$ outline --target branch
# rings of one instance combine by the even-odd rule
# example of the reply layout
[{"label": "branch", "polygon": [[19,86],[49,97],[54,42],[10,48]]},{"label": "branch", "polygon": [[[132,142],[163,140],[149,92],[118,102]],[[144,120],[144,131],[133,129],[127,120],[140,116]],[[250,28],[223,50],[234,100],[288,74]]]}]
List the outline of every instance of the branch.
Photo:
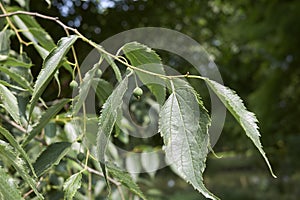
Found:
[{"label": "branch", "polygon": [[[16,15],[27,15],[41,18],[53,21],[55,22],[63,28],[67,34],[68,36],[69,34],[68,30],[73,32],[77,35],[85,42],[97,49],[98,51],[107,55],[111,57],[129,68],[133,70],[139,71],[151,75],[157,76],[163,79],[184,78],[188,78],[205,79],[205,77],[194,75],[189,75],[189,72],[184,75],[180,75],[170,76],[156,73],[139,68],[136,67],[131,65],[121,56],[114,55],[108,52],[101,47],[97,44],[87,38],[83,35],[76,29],[68,26],[61,22],[58,17],[53,17],[34,12],[22,11],[16,11],[14,12],[9,13],[3,12],[5,13],[0,15],[0,18],[5,17],[7,18]],[[72,49],[73,53],[74,55],[74,51]]]}]

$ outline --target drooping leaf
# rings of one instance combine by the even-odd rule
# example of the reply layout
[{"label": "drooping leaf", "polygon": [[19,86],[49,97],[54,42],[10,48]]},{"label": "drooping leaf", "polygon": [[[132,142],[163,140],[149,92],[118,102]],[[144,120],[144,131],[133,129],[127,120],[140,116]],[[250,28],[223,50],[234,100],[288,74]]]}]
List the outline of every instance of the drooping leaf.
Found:
[{"label": "drooping leaf", "polygon": [[81,187],[81,183],[82,173],[78,172],[79,173],[74,174],[67,179],[63,186],[63,190],[65,191],[64,199],[68,200],[72,200],[77,190]]},{"label": "drooping leaf", "polygon": [[40,118],[38,123],[32,127],[32,129],[29,133],[29,134],[24,141],[22,145],[25,146],[29,143],[28,142],[32,140],[35,136],[41,132],[41,131],[47,124],[64,106],[66,104],[71,100],[67,99],[62,99],[57,103],[47,109],[44,114]]},{"label": "drooping leaf", "polygon": [[109,64],[112,68],[115,74],[116,78],[118,82],[121,82],[122,78],[121,73],[119,69],[119,68],[111,57],[105,54],[102,55],[103,57]]},{"label": "drooping leaf", "polygon": [[26,161],[30,168],[33,174],[35,175],[34,169],[31,163],[31,161],[27,154],[24,150],[15,139],[11,134],[9,131],[2,127],[0,127],[0,131],[1,135],[3,135],[7,140],[10,144],[10,145],[14,147]]},{"label": "drooping leaf", "polygon": [[[162,63],[160,58],[153,50],[146,46],[136,42],[126,43],[122,48],[122,49],[125,55],[129,60],[131,64],[132,65],[140,69],[164,75],[165,74]],[[162,105],[165,100],[166,94],[165,84],[164,80],[155,75],[151,75],[141,71],[135,70],[136,73],[143,84],[145,84],[154,95],[159,103]]]},{"label": "drooping leaf", "polygon": [[108,98],[104,105],[103,104],[102,112],[99,119],[99,124],[97,136],[97,158],[100,163],[100,165],[104,174],[106,179],[106,172],[104,163],[105,161],[105,154],[107,146],[108,143],[115,123],[117,119],[118,115],[120,115],[123,102],[123,97],[127,89],[128,85],[128,78],[126,75],[125,77],[119,84]]},{"label": "drooping leaf", "polygon": [[117,179],[125,186],[131,191],[137,195],[141,198],[145,200],[147,199],[143,193],[140,189],[138,185],[134,182],[131,176],[125,171],[121,169],[115,165],[110,163],[106,163],[106,166],[109,174],[110,172],[111,176]]},{"label": "drooping leaf", "polygon": [[66,155],[69,150],[71,143],[65,142],[56,142],[58,143],[54,143],[48,146],[46,150],[41,153],[33,165],[34,168],[37,176],[39,177],[45,173],[52,167],[55,165],[59,164],[60,160]]},{"label": "drooping leaf", "polygon": [[13,166],[22,178],[32,189],[35,193],[39,199],[44,199],[43,197],[38,191],[36,185],[37,187],[37,182],[29,175],[28,170],[24,161],[19,157],[17,155],[14,151],[12,147],[7,143],[1,140],[0,141],[0,155],[6,158],[9,163],[13,165]]},{"label": "drooping leaf", "polygon": [[16,73],[9,69],[5,67],[0,66],[0,71],[3,72],[8,75],[8,76],[22,87],[25,89],[26,89],[31,92],[33,91],[33,90],[29,82],[23,77],[17,73]]},{"label": "drooping leaf", "polygon": [[93,67],[93,68],[88,71],[85,75],[82,82],[79,87],[79,92],[78,96],[75,97],[73,105],[73,109],[72,114],[75,115],[78,113],[84,103],[85,99],[86,99],[91,87],[93,83],[93,79],[99,67],[99,65],[97,62]]},{"label": "drooping leaf", "polygon": [[53,49],[44,61],[43,65],[43,69],[40,72],[35,83],[34,90],[32,96],[29,114],[31,114],[34,107],[39,98],[42,94],[53,77],[57,69],[59,68],[64,57],[68,51],[77,39],[79,37],[77,36],[72,35],[68,37],[63,37],[58,43],[58,47]]},{"label": "drooping leaf", "polygon": [[0,199],[2,194],[2,198],[5,199],[21,200],[23,199],[21,196],[21,192],[19,191],[17,186],[12,178],[9,176],[8,175],[2,167],[0,167]]},{"label": "drooping leaf", "polygon": [[259,129],[258,124],[257,126],[258,121],[255,115],[251,112],[247,110],[239,96],[232,90],[212,80],[206,79],[204,79],[208,86],[212,89],[222,102],[235,118],[242,127],[244,130],[246,134],[252,141],[259,151],[265,160],[272,175],[272,176],[276,178],[275,174],[273,172],[272,168],[264,151],[262,145],[260,141],[260,134],[258,130]]},{"label": "drooping leaf", "polygon": [[179,175],[189,183],[193,185],[195,189],[202,193],[206,198],[215,199],[219,199],[208,191],[203,182],[203,174],[205,167],[205,163],[208,152],[209,138],[208,131],[208,127],[210,124],[210,118],[194,90],[186,81],[175,79],[171,80],[172,92],[162,108],[159,120],[159,129],[164,141],[164,149],[167,157],[176,169]]},{"label": "drooping leaf", "polygon": [[99,104],[103,105],[104,103],[112,92],[113,91],[113,87],[112,84],[105,80],[103,79],[97,78],[93,80],[94,83],[92,85],[94,90],[95,90],[97,98],[98,98]]},{"label": "drooping leaf", "polygon": [[17,67],[21,67],[30,68],[32,65],[32,63],[26,63],[18,59],[11,57],[7,57],[7,59],[1,61],[0,59],[0,65],[13,66]]},{"label": "drooping leaf", "polygon": [[29,40],[34,44],[34,46],[39,44],[40,45],[46,50],[48,51],[52,50],[55,46],[55,44],[52,39],[51,37],[39,24],[32,16],[24,15],[21,15],[17,16],[12,16],[13,20],[19,29],[23,30],[22,31],[21,33]]},{"label": "drooping leaf", "polygon": [[0,61],[6,60],[8,56],[10,49],[10,39],[9,39],[12,33],[10,30],[5,30],[0,32]]},{"label": "drooping leaf", "polygon": [[18,104],[17,99],[14,95],[8,88],[3,85],[0,84],[0,101],[5,109],[11,116],[14,120],[16,122],[20,124],[20,116]]},{"label": "drooping leaf", "polygon": [[22,91],[26,91],[26,90],[22,88],[11,84],[5,81],[1,80],[0,81],[0,85],[4,85],[4,86],[16,89]]}]

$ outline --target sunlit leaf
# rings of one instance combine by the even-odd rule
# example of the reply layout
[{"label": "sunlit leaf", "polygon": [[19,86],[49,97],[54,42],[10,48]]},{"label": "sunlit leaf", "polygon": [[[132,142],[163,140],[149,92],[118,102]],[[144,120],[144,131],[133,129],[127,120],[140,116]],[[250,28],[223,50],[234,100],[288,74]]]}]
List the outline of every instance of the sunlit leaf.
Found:
[{"label": "sunlit leaf", "polygon": [[93,83],[93,79],[96,73],[96,72],[99,68],[99,64],[97,62],[93,67],[93,68],[88,71],[85,75],[82,82],[79,87],[79,93],[74,99],[73,108],[73,112],[72,110],[73,115],[76,115],[79,111],[84,103],[85,99],[86,99],[91,87]]},{"label": "sunlit leaf", "polygon": [[0,155],[6,158],[9,163],[13,165],[13,166],[26,183],[30,186],[35,193],[39,199],[44,199],[43,197],[38,191],[36,185],[37,187],[37,182],[29,175],[28,170],[24,161],[19,157],[17,155],[14,151],[12,146],[11,146],[7,143],[1,140],[0,141]]},{"label": "sunlit leaf", "polygon": [[26,89],[31,92],[33,91],[33,90],[29,82],[23,77],[17,73],[13,72],[11,69],[4,67],[0,66],[0,71],[5,73],[7,75],[13,80],[17,83],[22,87],[25,89]]},{"label": "sunlit leaf", "polygon": [[159,125],[160,131],[164,141],[164,148],[167,158],[176,169],[178,174],[188,182],[193,185],[195,189],[202,193],[206,198],[215,199],[219,199],[208,191],[204,185],[203,180],[203,174],[205,167],[205,163],[208,152],[209,138],[208,131],[208,127],[210,124],[210,118],[193,88],[186,82],[178,79],[171,80],[172,92],[160,111]]},{"label": "sunlit leaf", "polygon": [[0,61],[6,60],[8,56],[10,49],[10,39],[9,39],[12,33],[10,30],[5,30],[0,32]]},{"label": "sunlit leaf", "polygon": [[35,136],[41,132],[41,131],[54,116],[58,114],[58,113],[64,106],[64,105],[70,101],[69,99],[62,99],[57,103],[47,109],[42,115],[37,124],[32,127],[32,129],[29,133],[29,134],[24,141],[22,145],[25,146],[29,143],[28,142],[32,140]]},{"label": "sunlit leaf", "polygon": [[272,168],[264,151],[260,141],[260,134],[258,130],[259,129],[258,124],[257,126],[258,121],[254,113],[248,111],[244,105],[243,102],[237,94],[232,90],[212,80],[206,79],[205,80],[205,81],[208,85],[216,94],[231,113],[243,128],[246,134],[252,141],[259,151],[265,160],[273,177],[276,177],[272,170]]},{"label": "sunlit leaf", "polygon": [[[164,75],[165,74],[162,63],[160,58],[153,50],[146,46],[136,42],[126,43],[122,48],[122,49],[125,55],[129,60],[131,64],[132,65],[140,69]],[[143,84],[145,84],[154,95],[159,103],[161,104],[165,101],[166,93],[165,84],[164,80],[160,78],[157,76],[151,75],[141,71],[135,70],[136,73]]]},{"label": "sunlit leaf", "polygon": [[26,161],[27,163],[30,167],[31,171],[35,174],[34,169],[31,163],[31,161],[27,154],[24,150],[15,139],[11,134],[9,131],[2,127],[0,127],[0,131],[1,135],[3,135],[10,144],[10,145],[14,147]]},{"label": "sunlit leaf", "polygon": [[52,39],[50,35],[42,28],[32,16],[24,15],[21,15],[17,16],[13,16],[13,19],[18,28],[22,30],[22,32],[21,33],[29,40],[34,44],[34,46],[39,44],[40,45],[45,49],[48,51],[52,50],[55,46],[55,44]]},{"label": "sunlit leaf", "polygon": [[63,186],[63,190],[65,191],[64,199],[68,200],[72,200],[77,190],[81,187],[81,183],[82,173],[78,172],[69,177],[66,181]]},{"label": "sunlit leaf", "polygon": [[33,65],[30,63],[26,63],[18,59],[12,57],[8,57],[7,59],[1,61],[0,59],[0,65],[13,66],[18,67],[22,67],[29,68]]},{"label": "sunlit leaf", "polygon": [[97,155],[98,161],[99,161],[102,168],[104,174],[106,179],[106,172],[104,164],[105,160],[105,154],[107,146],[108,143],[115,123],[117,119],[118,115],[120,115],[123,102],[123,97],[127,89],[128,85],[128,77],[126,76],[119,84],[108,98],[104,105],[103,104],[102,112],[99,119],[99,126],[97,136]]},{"label": "sunlit leaf", "polygon": [[22,200],[23,198],[21,197],[21,193],[18,189],[17,186],[12,178],[8,176],[8,175],[1,166],[0,169],[0,199],[2,194],[2,198],[5,199]]},{"label": "sunlit leaf", "polygon": [[43,69],[40,72],[35,83],[34,89],[31,101],[31,104],[29,112],[31,114],[34,107],[39,98],[42,94],[53,77],[57,69],[59,68],[64,57],[75,41],[77,40],[78,36],[76,36],[72,35],[72,36],[62,38],[58,43],[58,47],[53,49],[44,61],[43,65]]},{"label": "sunlit leaf", "polygon": [[20,114],[17,99],[14,95],[8,88],[3,85],[0,84],[0,101],[5,109],[17,123],[20,123]]},{"label": "sunlit leaf", "polygon": [[104,54],[102,55],[103,57],[109,64],[112,68],[115,74],[116,78],[118,81],[119,83],[122,79],[121,73],[119,69],[119,68],[111,57]]},{"label": "sunlit leaf", "polygon": [[55,165],[59,164],[60,160],[66,155],[69,150],[71,143],[65,142],[56,142],[58,143],[54,143],[47,147],[47,149],[41,153],[33,165],[33,166],[38,177],[44,174],[45,173]]}]

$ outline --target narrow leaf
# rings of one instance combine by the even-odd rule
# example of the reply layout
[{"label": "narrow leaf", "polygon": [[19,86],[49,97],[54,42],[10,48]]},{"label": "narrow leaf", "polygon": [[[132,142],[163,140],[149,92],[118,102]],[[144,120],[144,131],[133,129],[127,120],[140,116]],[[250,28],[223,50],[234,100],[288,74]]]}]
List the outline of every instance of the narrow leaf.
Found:
[{"label": "narrow leaf", "polygon": [[243,102],[237,94],[232,90],[212,80],[206,79],[204,79],[205,81],[208,85],[216,94],[242,127],[246,133],[246,135],[250,138],[261,154],[265,160],[272,175],[272,176],[276,178],[276,176],[273,172],[272,168],[264,151],[262,145],[260,141],[260,134],[258,130],[259,128],[257,124],[258,121],[254,113],[248,111],[244,105]]},{"label": "narrow leaf", "polygon": [[120,115],[123,102],[123,97],[127,89],[128,85],[128,77],[126,76],[119,84],[108,98],[106,102],[103,106],[102,112],[99,119],[99,126],[97,136],[97,157],[106,179],[106,172],[104,163],[105,161],[105,154],[108,142],[115,123],[119,114]]},{"label": "narrow leaf", "polygon": [[53,41],[51,37],[39,24],[32,16],[23,15],[19,15],[17,16],[13,16],[13,19],[18,28],[23,31],[21,33],[35,45],[39,44],[44,48],[49,51],[55,47],[55,43]]},{"label": "narrow leaf", "polygon": [[17,67],[21,67],[30,68],[32,65],[32,63],[27,63],[12,57],[8,57],[7,59],[1,61],[0,59],[0,65],[12,66]]},{"label": "narrow leaf", "polygon": [[134,182],[131,176],[125,171],[121,169],[115,165],[114,164],[106,163],[106,166],[108,171],[111,175],[113,177],[117,179],[125,186],[131,191],[137,195],[141,198],[145,200],[147,199],[143,193],[140,189],[138,185]]},{"label": "narrow leaf", "polygon": [[94,91],[95,89],[96,95],[97,97],[100,105],[103,105],[104,103],[112,92],[113,91],[113,87],[112,84],[105,80],[103,79],[97,78],[93,80],[93,84],[92,84]]},{"label": "narrow leaf", "polygon": [[93,83],[93,79],[99,67],[99,65],[97,62],[93,67],[93,68],[88,71],[85,75],[82,82],[79,87],[79,92],[78,96],[75,97],[73,105],[73,109],[72,114],[75,115],[78,113],[84,103],[85,99],[86,99],[91,87]]},{"label": "narrow leaf", "polygon": [[105,54],[102,54],[103,58],[107,61],[112,68],[115,74],[116,78],[118,82],[121,82],[122,78],[121,73],[119,69],[119,68],[111,57]]},{"label": "narrow leaf", "polygon": [[9,39],[12,33],[10,30],[5,30],[0,32],[0,61],[5,60],[7,59],[10,49],[10,39]]},{"label": "narrow leaf", "polygon": [[31,114],[35,105],[39,98],[42,94],[53,77],[56,71],[60,66],[62,62],[64,57],[68,51],[77,39],[79,37],[77,36],[72,35],[72,36],[62,38],[58,43],[58,47],[53,49],[44,61],[43,65],[43,69],[40,72],[38,76],[35,84],[30,107],[29,114]]},{"label": "narrow leaf", "polygon": [[31,163],[31,161],[27,154],[24,150],[15,139],[11,134],[9,131],[2,127],[0,127],[0,132],[7,140],[10,144],[10,145],[14,147],[26,161],[30,168],[33,174],[35,175],[34,169]]},{"label": "narrow leaf", "polygon": [[[125,55],[133,66],[146,71],[153,72],[155,73],[164,75],[165,74],[162,63],[160,58],[153,50],[146,46],[136,42],[126,43],[122,48],[122,49]],[[151,75],[141,71],[135,70],[136,73],[143,84],[145,84],[154,95],[159,103],[162,105],[165,100],[166,94],[165,84],[164,80],[160,78],[157,76]]]},{"label": "narrow leaf", "polygon": [[4,199],[20,200],[24,199],[21,196],[21,192],[17,189],[17,185],[15,184],[13,179],[6,173],[2,167],[0,167],[0,196],[1,198],[1,194]]},{"label": "narrow leaf", "polygon": [[208,152],[209,139],[208,131],[208,127],[210,124],[210,118],[194,90],[186,81],[175,79],[171,81],[172,88],[172,92],[163,107],[160,113],[159,124],[159,128],[164,141],[166,156],[174,166],[180,176],[193,185],[195,189],[202,193],[206,198],[215,199],[219,199],[208,191],[204,185],[203,180],[203,174],[205,167],[205,163]]},{"label": "narrow leaf", "polygon": [[33,91],[33,90],[29,82],[23,77],[17,73],[14,72],[8,68],[0,66],[0,71],[3,72],[8,75],[8,76],[22,87],[25,89],[26,89],[31,92]]},{"label": "narrow leaf", "polygon": [[3,85],[0,84],[0,99],[3,104],[3,106],[5,109],[11,116],[14,120],[16,122],[20,124],[20,120],[19,109],[17,99],[9,89]]},{"label": "narrow leaf", "polygon": [[44,114],[42,115],[37,124],[33,126],[31,132],[30,130],[29,134],[24,141],[22,145],[25,146],[38,134],[40,133],[42,129],[46,126],[51,119],[59,113],[59,112],[64,106],[66,104],[71,100],[67,99],[62,99],[57,103],[48,108]]},{"label": "narrow leaf", "polygon": [[63,190],[65,191],[64,199],[68,200],[72,200],[76,192],[81,186],[82,173],[78,172],[79,173],[74,174],[67,179],[63,186]]},{"label": "narrow leaf", "polygon": [[9,163],[13,165],[13,166],[22,178],[31,188],[35,193],[39,199],[44,199],[43,197],[38,191],[36,185],[37,187],[37,183],[29,174],[27,168],[24,162],[21,158],[17,156],[12,147],[7,143],[1,140],[0,141],[0,155],[1,155],[6,158]]},{"label": "narrow leaf", "polygon": [[71,143],[65,142],[56,142],[58,143],[54,143],[47,147],[47,149],[41,153],[33,165],[33,166],[38,177],[39,177],[45,173],[55,165],[59,164],[60,160],[66,155],[69,150]]}]

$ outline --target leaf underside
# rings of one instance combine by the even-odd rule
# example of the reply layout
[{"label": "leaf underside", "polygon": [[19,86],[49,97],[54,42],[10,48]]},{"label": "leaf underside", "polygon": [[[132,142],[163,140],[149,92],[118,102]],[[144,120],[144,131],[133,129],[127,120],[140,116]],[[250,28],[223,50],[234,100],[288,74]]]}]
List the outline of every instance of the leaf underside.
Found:
[{"label": "leaf underside", "polygon": [[117,87],[113,92],[108,98],[104,105],[103,104],[102,112],[99,119],[99,124],[97,136],[97,157],[106,179],[106,171],[104,163],[105,163],[105,154],[107,146],[108,143],[115,123],[117,119],[118,115],[120,115],[123,102],[123,97],[127,89],[128,85],[128,78],[126,75],[125,78],[121,81]]},{"label": "leaf underside", "polygon": [[243,102],[237,94],[232,90],[212,80],[206,79],[205,80],[205,81],[208,85],[216,94],[231,113],[243,128],[246,134],[252,141],[259,151],[265,160],[272,175],[272,176],[276,178],[276,176],[273,172],[272,168],[264,151],[262,145],[260,141],[260,134],[258,130],[258,124],[257,126],[258,121],[254,113],[248,111],[244,105]]},{"label": "leaf underside", "polygon": [[188,182],[193,185],[195,189],[202,193],[206,197],[212,199],[219,199],[207,190],[203,182],[203,174],[205,167],[205,163],[208,152],[209,141],[208,128],[210,124],[210,118],[207,112],[195,91],[187,82],[179,79],[171,80],[172,92],[167,100],[161,109],[159,121],[159,129],[164,141],[164,149],[166,153],[166,156],[171,163],[176,169],[179,175]]}]

